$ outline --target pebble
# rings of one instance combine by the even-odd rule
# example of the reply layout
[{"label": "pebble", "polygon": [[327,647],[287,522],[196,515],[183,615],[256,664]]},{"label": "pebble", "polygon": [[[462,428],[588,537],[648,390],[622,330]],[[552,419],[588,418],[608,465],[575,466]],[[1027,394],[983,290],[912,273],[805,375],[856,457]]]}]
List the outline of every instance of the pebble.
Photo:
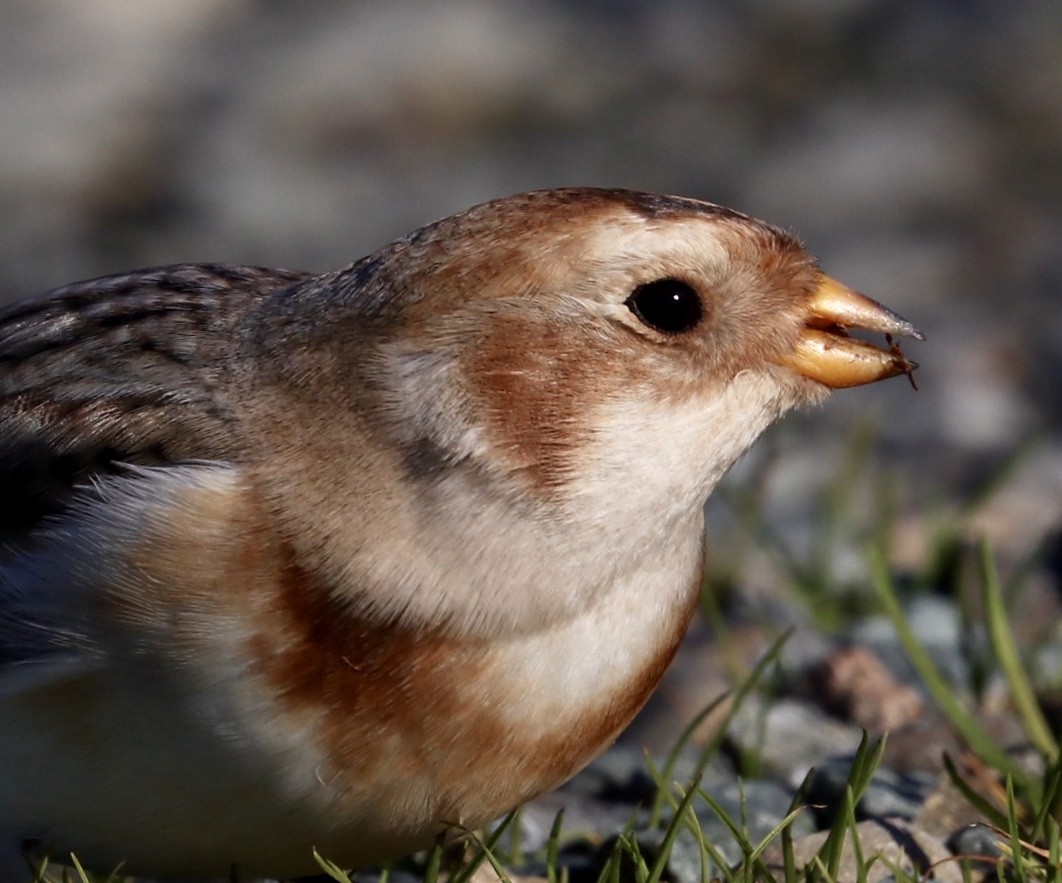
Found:
[{"label": "pebble", "polygon": [[[900,773],[879,765],[856,807],[857,818],[895,818],[913,819],[917,816],[925,800],[936,784],[936,775],[923,772]],[[816,815],[821,827],[831,824],[842,803],[849,777],[852,758],[833,758],[815,768],[807,798],[809,803],[817,807]]]},{"label": "pebble", "polygon": [[970,824],[957,830],[947,839],[946,844],[953,854],[959,857],[968,857],[972,865],[985,871],[994,870],[997,864],[994,860],[1003,858],[1006,854],[1007,844],[1005,838],[997,831],[983,824]]}]

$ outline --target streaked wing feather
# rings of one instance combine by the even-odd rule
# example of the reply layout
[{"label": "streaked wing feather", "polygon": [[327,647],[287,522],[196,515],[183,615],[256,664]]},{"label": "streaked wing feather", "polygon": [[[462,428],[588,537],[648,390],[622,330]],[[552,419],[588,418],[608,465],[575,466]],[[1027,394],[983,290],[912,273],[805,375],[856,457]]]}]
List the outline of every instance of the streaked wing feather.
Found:
[{"label": "streaked wing feather", "polygon": [[224,355],[231,344],[231,328],[255,301],[269,292],[305,279],[309,274],[260,268],[207,265],[175,265],[78,283],[0,310],[0,536],[26,533],[44,516],[61,510],[76,486],[123,463],[154,465],[198,459],[225,459],[231,456],[227,404],[217,393]]}]

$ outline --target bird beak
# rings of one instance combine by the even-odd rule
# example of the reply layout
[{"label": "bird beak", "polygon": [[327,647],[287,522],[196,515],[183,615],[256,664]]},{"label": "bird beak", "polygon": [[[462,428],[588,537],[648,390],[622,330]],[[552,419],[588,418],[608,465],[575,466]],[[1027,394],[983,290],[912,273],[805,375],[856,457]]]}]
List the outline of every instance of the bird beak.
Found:
[{"label": "bird beak", "polygon": [[[892,339],[893,334],[923,340],[925,336],[906,320],[875,301],[825,275],[805,305],[806,313],[804,326],[793,350],[781,359],[780,363],[805,376],[832,388],[844,388],[873,382],[902,374],[910,376],[918,365],[907,359]],[[849,337],[846,332],[849,327],[885,333],[888,349],[884,349],[865,341]]]}]

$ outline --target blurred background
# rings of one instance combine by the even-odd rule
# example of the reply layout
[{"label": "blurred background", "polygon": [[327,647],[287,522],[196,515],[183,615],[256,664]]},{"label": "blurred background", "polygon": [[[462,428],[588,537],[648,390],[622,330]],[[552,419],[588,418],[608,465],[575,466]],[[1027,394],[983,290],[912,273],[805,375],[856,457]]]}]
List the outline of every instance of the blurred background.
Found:
[{"label": "blurred background", "polygon": [[[10,300],[78,279],[145,265],[186,261],[219,261],[326,270],[343,265],[417,226],[486,199],[526,189],[581,184],[667,191],[722,202],[798,232],[832,275],[880,299],[924,329],[929,340],[905,347],[921,365],[916,393],[902,380],[836,395],[822,410],[788,419],[738,469],[736,480],[760,479],[766,512],[798,544],[815,519],[809,491],[836,474],[854,430],[869,426],[871,457],[887,466],[915,528],[897,531],[897,555],[915,558],[933,513],[961,506],[1008,462],[1008,478],[977,513],[974,528],[1013,553],[1057,541],[1062,505],[1062,3],[1027,0],[790,0],[541,0],[517,4],[474,0],[283,3],[269,0],[4,0],[0,23],[0,300]],[[723,504],[717,517],[723,535],[734,513]]]}]

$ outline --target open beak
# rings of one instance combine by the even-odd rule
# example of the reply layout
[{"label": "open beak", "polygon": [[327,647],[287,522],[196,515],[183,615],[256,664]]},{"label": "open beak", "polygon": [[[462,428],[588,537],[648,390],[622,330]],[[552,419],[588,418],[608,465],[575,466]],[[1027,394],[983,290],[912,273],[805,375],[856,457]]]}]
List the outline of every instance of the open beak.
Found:
[{"label": "open beak", "polygon": [[[782,364],[807,377],[833,388],[844,388],[868,383],[903,374],[910,377],[918,365],[906,358],[891,338],[895,335],[924,340],[924,335],[908,322],[882,305],[825,275],[807,303],[805,325],[793,350],[780,360]],[[885,333],[888,350],[865,341],[849,337],[846,332],[849,327]]]}]

